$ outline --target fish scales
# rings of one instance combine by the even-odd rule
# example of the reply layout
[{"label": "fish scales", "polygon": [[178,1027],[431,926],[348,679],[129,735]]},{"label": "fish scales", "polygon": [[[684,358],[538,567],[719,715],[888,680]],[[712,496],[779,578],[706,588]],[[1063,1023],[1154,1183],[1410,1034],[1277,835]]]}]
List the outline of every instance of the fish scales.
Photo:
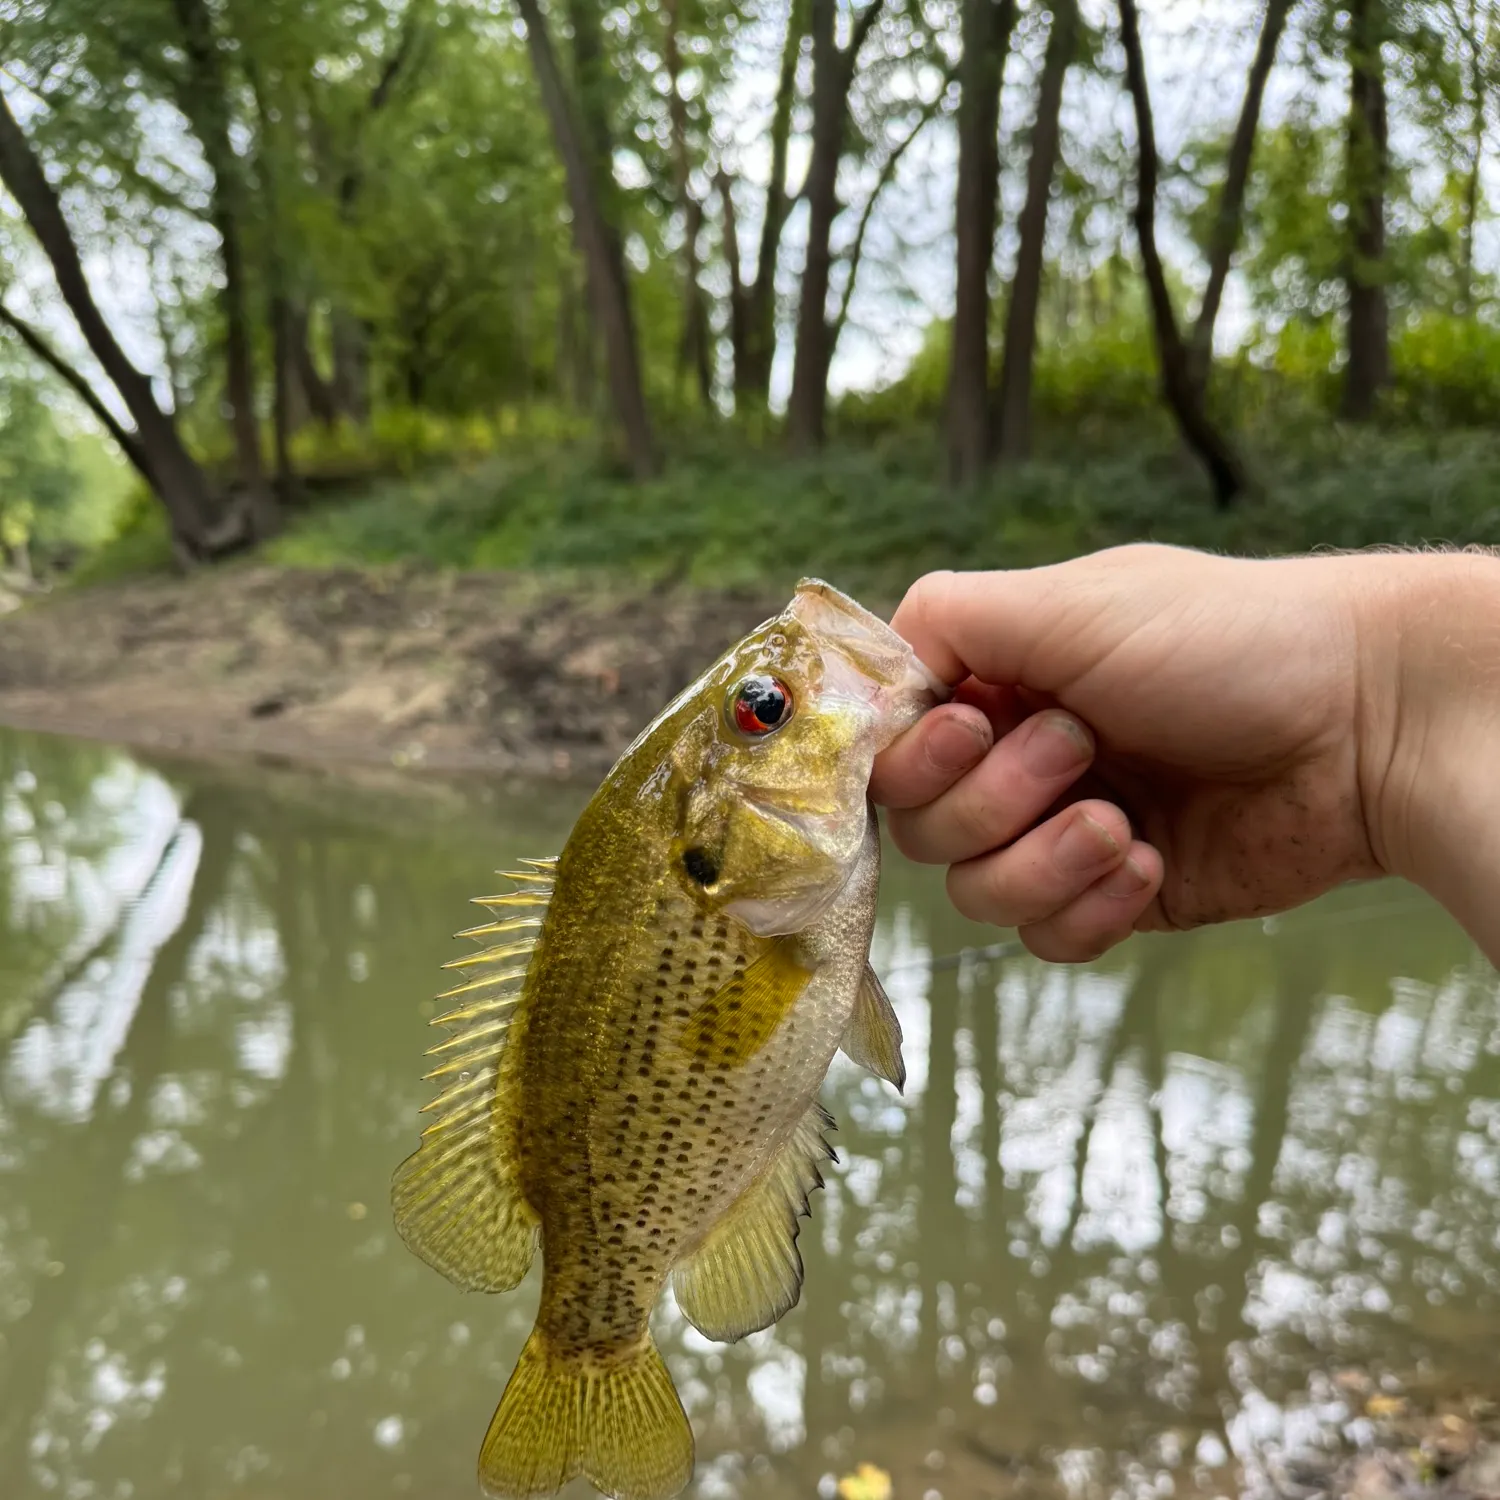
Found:
[{"label": "fish scales", "polygon": [[873,821],[864,863],[867,871],[815,931],[796,940],[807,956],[826,957],[781,1026],[751,1056],[702,1055],[677,1043],[703,1002],[771,946],[723,916],[707,916],[665,879],[643,892],[647,920],[631,923],[617,960],[626,1004],[590,1006],[601,974],[543,966],[537,993],[538,1015],[549,1019],[527,1034],[521,1153],[523,1179],[541,1219],[544,1240],[569,1246],[565,1255],[547,1265],[538,1322],[561,1351],[580,1352],[641,1334],[673,1262],[690,1249],[785,1143],[804,1115],[846,1028],[872,933],[879,856]]},{"label": "fish scales", "polygon": [[465,1290],[504,1291],[521,1281],[540,1244],[544,1268],[538,1317],[483,1442],[479,1473],[485,1493],[508,1500],[550,1495],[580,1473],[616,1500],[669,1500],[692,1478],[693,1433],[649,1331],[650,1316],[670,1278],[681,1312],[707,1337],[731,1341],[777,1320],[801,1295],[797,1226],[831,1153],[818,1091],[836,1049],[901,1087],[900,1026],[868,963],[879,881],[879,831],[867,793],[872,757],[945,692],[889,627],[826,584],[803,582],[790,606],[730,650],[647,726],[605,779],[556,860],[529,861],[511,893],[480,900],[496,917],[470,935],[506,939],[452,964],[464,974],[432,1074],[442,1085],[420,1148],[398,1169],[392,1191],[397,1226],[410,1247]]}]

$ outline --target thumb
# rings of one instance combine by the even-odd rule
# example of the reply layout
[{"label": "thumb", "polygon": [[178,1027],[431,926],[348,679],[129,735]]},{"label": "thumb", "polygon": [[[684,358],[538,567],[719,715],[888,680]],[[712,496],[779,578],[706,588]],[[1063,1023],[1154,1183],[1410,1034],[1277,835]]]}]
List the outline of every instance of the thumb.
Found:
[{"label": "thumb", "polygon": [[[956,685],[971,676],[994,685],[1023,685],[1048,693],[1063,685],[1058,676],[1071,677],[1055,648],[1062,617],[1073,612],[1068,604],[1070,589],[1058,575],[1068,564],[1035,569],[976,572],[938,571],[926,575],[913,584],[892,618],[892,627],[910,643],[919,659],[947,684]],[[1055,649],[1038,649],[1049,642]]]},{"label": "thumb", "polygon": [[1023,687],[1058,699],[1141,631],[1170,617],[1233,597],[1247,564],[1179,547],[1140,543],[1107,549],[1042,568],[980,572],[934,572],[913,584],[892,620],[893,628],[911,644],[918,657],[945,682],[956,685],[970,675],[994,686]]}]

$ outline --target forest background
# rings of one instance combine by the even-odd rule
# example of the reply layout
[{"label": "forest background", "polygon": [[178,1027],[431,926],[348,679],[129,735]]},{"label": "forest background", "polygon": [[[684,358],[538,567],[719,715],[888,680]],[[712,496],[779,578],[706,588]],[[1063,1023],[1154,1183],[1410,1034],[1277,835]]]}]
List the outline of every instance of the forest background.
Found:
[{"label": "forest background", "polygon": [[267,562],[586,570],[722,586],[816,571],[855,588],[895,589],[925,566],[1022,565],[1137,536],[1256,551],[1380,542],[1500,542],[1500,239],[1493,217],[1500,101],[1500,9],[1489,0],[1160,0],[779,0],[13,0],[0,11],[0,544],[13,581],[202,567],[250,550]]}]

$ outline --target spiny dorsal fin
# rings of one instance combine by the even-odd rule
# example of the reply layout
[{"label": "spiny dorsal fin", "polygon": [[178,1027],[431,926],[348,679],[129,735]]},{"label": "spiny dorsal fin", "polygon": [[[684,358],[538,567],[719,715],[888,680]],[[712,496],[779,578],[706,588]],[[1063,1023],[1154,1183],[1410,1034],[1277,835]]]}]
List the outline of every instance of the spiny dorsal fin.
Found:
[{"label": "spiny dorsal fin", "polygon": [[679,1263],[672,1273],[673,1292],[684,1315],[707,1338],[730,1343],[774,1323],[799,1300],[804,1267],[796,1244],[800,1218],[809,1215],[809,1193],[823,1185],[821,1162],[836,1159],[822,1132],[834,1124],[832,1117],[815,1101],[775,1160],[728,1211],[694,1253]]},{"label": "spiny dorsal fin", "polygon": [[444,965],[464,972],[465,980],[438,997],[461,1002],[434,1021],[451,1033],[427,1054],[441,1059],[426,1078],[441,1081],[442,1091],[424,1110],[438,1115],[423,1133],[421,1147],[397,1169],[391,1191],[397,1231],[416,1254],[465,1290],[504,1291],[518,1283],[531,1265],[539,1234],[539,1220],[520,1191],[516,1178],[514,1119],[497,1099],[500,1061],[522,999],[524,978],[554,881],[554,861],[525,861],[528,871],[507,874],[520,888],[476,903],[501,915],[460,935],[490,942],[488,947]]},{"label": "spiny dorsal fin", "polygon": [[871,967],[867,965],[858,989],[853,1011],[841,1042],[841,1050],[856,1063],[892,1084],[900,1094],[904,1091],[906,1072],[901,1050],[902,1034],[899,1021],[883,986]]},{"label": "spiny dorsal fin", "polygon": [[741,1066],[767,1043],[772,1035],[792,1009],[813,973],[799,961],[794,939],[777,940],[741,973],[731,978],[696,1008],[680,1034],[682,1048],[712,1066]]}]

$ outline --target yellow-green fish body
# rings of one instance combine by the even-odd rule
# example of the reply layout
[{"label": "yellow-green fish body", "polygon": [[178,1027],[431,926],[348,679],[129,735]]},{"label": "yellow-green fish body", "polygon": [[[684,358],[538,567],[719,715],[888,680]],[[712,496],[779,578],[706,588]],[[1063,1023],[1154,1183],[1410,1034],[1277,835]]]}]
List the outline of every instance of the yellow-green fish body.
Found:
[{"label": "yellow-green fish body", "polygon": [[772,1323],[796,1302],[803,1274],[795,1236],[828,1150],[817,1092],[838,1047],[900,1086],[903,1079],[897,1021],[868,964],[879,875],[879,840],[866,792],[872,758],[941,691],[890,628],[826,585],[805,582],[788,610],[751,634],[674,701],[624,754],[582,815],[557,862],[539,862],[513,895],[491,899],[498,920],[479,932],[502,940],[473,958],[437,1073],[448,1086],[432,1107],[440,1117],[395,1178],[396,1222],[410,1246],[464,1288],[503,1291],[522,1279],[540,1240],[545,1269],[538,1320],[485,1439],[479,1473],[491,1496],[550,1495],[579,1473],[621,1500],[675,1495],[692,1477],[693,1436],[647,1324],[669,1276],[681,1311],[707,1337],[730,1341]]}]

